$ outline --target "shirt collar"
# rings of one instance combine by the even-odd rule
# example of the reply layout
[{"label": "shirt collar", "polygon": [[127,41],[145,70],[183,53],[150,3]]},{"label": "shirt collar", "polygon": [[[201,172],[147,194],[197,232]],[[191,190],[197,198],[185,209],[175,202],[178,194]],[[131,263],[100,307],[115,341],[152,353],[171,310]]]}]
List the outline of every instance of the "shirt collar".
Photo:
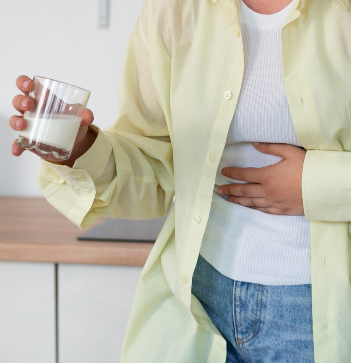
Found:
[{"label": "shirt collar", "polygon": [[241,22],[254,27],[262,29],[268,29],[277,28],[281,27],[284,23],[291,9],[294,4],[294,1],[290,1],[288,5],[279,11],[273,14],[269,14],[269,15],[258,13],[254,11],[246,5],[244,1],[240,1],[240,16]]},{"label": "shirt collar", "polygon": [[[237,28],[239,29],[241,28],[240,9],[240,0],[210,0],[213,2],[224,10],[225,14],[229,17],[230,21],[236,24]],[[304,7],[302,3],[310,1],[311,0],[295,0],[286,20],[284,24],[288,24],[296,19],[300,16],[300,11],[299,6]]]},{"label": "shirt collar", "polygon": [[[350,10],[350,3],[351,1],[349,0],[335,0],[337,1],[343,6],[346,12],[349,12]],[[299,9],[301,5],[302,2],[299,1],[296,8]],[[221,1],[222,0],[211,0],[212,2],[217,3]],[[306,3],[308,3],[307,1]]]}]

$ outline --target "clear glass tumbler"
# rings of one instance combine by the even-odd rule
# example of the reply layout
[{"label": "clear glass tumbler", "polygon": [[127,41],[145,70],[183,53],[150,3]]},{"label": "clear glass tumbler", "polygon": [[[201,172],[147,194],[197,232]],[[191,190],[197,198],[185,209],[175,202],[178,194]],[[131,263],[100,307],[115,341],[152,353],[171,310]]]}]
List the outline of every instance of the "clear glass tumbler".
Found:
[{"label": "clear glass tumbler", "polygon": [[79,130],[83,112],[87,105],[91,92],[87,90],[61,82],[47,78],[38,76],[33,76],[34,88],[29,94],[34,104],[30,110],[24,112],[23,118],[26,120],[27,124],[26,128],[20,132],[17,142],[18,145],[26,149],[34,149],[40,153],[45,154],[51,153],[55,158],[67,160],[70,156]]}]

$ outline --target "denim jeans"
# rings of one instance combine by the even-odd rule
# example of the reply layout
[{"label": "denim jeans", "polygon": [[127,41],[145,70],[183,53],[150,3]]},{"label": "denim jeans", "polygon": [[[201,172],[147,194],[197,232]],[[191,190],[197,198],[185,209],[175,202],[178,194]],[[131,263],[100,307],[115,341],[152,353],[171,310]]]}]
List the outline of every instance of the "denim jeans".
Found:
[{"label": "denim jeans", "polygon": [[217,270],[199,254],[192,281],[192,294],[196,296],[213,322],[227,342],[227,358],[225,363],[310,363],[314,362],[312,322],[311,284],[297,285],[264,285],[255,283],[233,280],[222,274]]}]

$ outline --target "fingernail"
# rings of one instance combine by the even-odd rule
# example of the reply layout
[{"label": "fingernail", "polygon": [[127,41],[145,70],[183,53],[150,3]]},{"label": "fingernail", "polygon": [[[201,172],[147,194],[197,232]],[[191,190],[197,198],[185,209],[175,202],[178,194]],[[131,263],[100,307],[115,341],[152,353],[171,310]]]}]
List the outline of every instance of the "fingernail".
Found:
[{"label": "fingernail", "polygon": [[23,83],[23,87],[26,89],[29,85],[31,83],[28,81],[24,81]]},{"label": "fingernail", "polygon": [[253,146],[258,146],[261,144],[258,142],[253,142],[253,144],[252,142]]},{"label": "fingernail", "polygon": [[223,194],[223,190],[219,188],[218,189],[218,194]]},{"label": "fingernail", "polygon": [[17,129],[19,129],[21,125],[21,121],[22,120],[18,119],[15,121],[15,125]]},{"label": "fingernail", "polygon": [[26,99],[21,102],[22,107],[25,107],[23,108],[27,107],[29,101]]}]

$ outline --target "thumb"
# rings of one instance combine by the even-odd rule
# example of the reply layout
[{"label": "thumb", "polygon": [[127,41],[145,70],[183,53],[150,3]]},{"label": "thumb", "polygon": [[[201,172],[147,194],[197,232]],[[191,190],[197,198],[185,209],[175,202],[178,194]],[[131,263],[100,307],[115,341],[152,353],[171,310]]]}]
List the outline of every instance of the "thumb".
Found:
[{"label": "thumb", "polygon": [[89,109],[87,108],[83,110],[82,120],[81,124],[84,125],[88,125],[92,124],[94,120],[94,116],[92,111]]},{"label": "thumb", "polygon": [[275,155],[283,157],[286,157],[288,152],[287,147],[292,146],[290,145],[279,143],[262,143],[252,142],[253,146],[258,150],[263,153]]}]

